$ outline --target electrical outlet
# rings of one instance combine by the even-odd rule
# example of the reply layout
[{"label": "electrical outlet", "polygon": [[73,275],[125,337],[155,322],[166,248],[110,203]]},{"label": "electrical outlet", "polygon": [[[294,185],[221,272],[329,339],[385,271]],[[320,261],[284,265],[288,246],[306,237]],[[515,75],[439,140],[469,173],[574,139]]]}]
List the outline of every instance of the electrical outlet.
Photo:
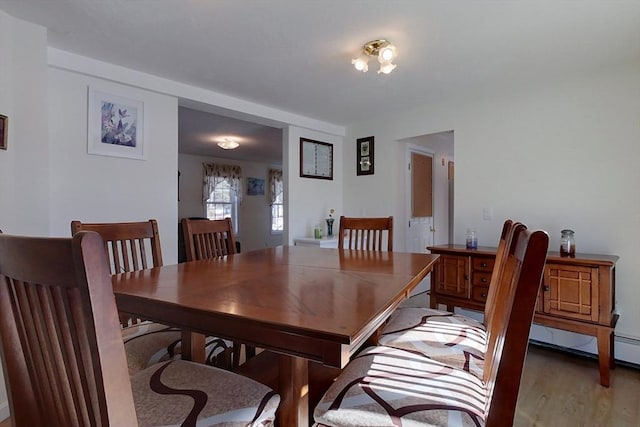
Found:
[{"label": "electrical outlet", "polygon": [[482,214],[483,216],[483,220],[492,220],[493,218],[493,209],[491,208],[483,208]]}]

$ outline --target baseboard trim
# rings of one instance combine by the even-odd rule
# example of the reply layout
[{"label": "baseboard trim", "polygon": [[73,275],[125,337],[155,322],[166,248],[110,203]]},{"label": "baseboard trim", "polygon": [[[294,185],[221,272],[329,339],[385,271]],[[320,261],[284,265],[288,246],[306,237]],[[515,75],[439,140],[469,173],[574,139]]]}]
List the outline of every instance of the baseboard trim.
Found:
[{"label": "baseboard trim", "polygon": [[[599,357],[595,354],[575,349],[564,347],[557,345],[535,340],[530,340],[530,344],[562,353],[570,354],[572,355],[597,361]],[[640,364],[618,359],[615,359],[615,365],[622,366],[640,370]]]},{"label": "baseboard trim", "polygon": [[[614,352],[616,365],[628,367],[640,370],[640,342],[636,339],[625,337],[621,337],[615,336],[614,343],[615,348]],[[598,360],[597,348],[588,348],[595,347],[595,339],[583,350],[564,345],[531,338],[529,343],[542,347],[594,360]]]}]

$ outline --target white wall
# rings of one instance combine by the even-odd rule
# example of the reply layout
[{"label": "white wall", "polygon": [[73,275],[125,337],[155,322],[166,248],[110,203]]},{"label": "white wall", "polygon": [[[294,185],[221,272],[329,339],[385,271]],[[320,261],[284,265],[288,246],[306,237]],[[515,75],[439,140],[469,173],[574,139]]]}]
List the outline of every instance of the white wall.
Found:
[{"label": "white wall", "polygon": [[[313,236],[313,228],[315,224],[324,224],[324,232],[326,235],[326,224],[324,220],[328,217],[330,209],[334,209],[336,218],[344,214],[342,207],[343,194],[342,190],[343,174],[343,138],[338,136],[293,126],[289,126],[284,132],[285,145],[284,150],[283,178],[285,182],[285,222],[288,226],[285,230],[284,243],[292,246],[295,237]],[[306,178],[300,177],[300,137],[334,144],[333,157],[333,180]],[[337,231],[338,224],[336,220],[333,229]]]},{"label": "white wall", "polygon": [[[179,219],[185,217],[204,216],[205,210],[202,201],[203,175],[203,163],[212,163],[231,164],[240,166],[242,170],[244,190],[243,200],[239,207],[238,218],[238,234],[236,239],[241,242],[241,250],[244,252],[261,248],[281,245],[283,240],[282,233],[276,234],[271,234],[271,210],[268,192],[268,169],[281,169],[282,165],[274,165],[262,163],[183,154],[178,155],[178,167],[181,173],[180,184],[180,201],[178,205],[178,213]],[[251,196],[246,194],[246,180],[249,177],[257,178],[265,180],[265,195]]]},{"label": "white wall", "polygon": [[[453,129],[455,133],[456,178],[455,183],[455,241],[462,244],[465,228],[472,226],[477,229],[480,245],[496,245],[504,218],[513,218],[525,222],[530,227],[548,230],[551,240],[551,250],[557,250],[561,228],[571,228],[576,231],[578,252],[612,254],[621,256],[617,268],[617,306],[622,314],[615,334],[640,340],[637,326],[640,322],[640,288],[636,285],[640,272],[640,249],[636,232],[640,225],[640,202],[636,188],[640,178],[640,169],[637,165],[640,153],[640,63],[634,63],[579,75],[565,76],[563,80],[551,81],[535,86],[468,97],[393,115],[381,124],[374,121],[349,126],[346,139],[350,142],[363,135],[376,135],[376,175],[364,180],[345,172],[345,211],[379,210],[381,206],[404,206],[404,193],[395,162],[386,170],[378,159],[398,158],[401,146],[393,141],[409,137]],[[347,146],[345,150],[345,166],[354,162],[354,147]],[[389,196],[381,201],[370,198],[371,187]],[[494,220],[482,220],[483,207],[493,208]],[[640,351],[636,350],[634,362],[640,363]]]},{"label": "white wall", "polygon": [[[102,80],[73,72],[49,68],[49,136],[51,149],[50,162],[51,211],[50,218],[51,235],[70,236],[70,221],[75,219],[87,222],[143,221],[151,218],[158,219],[164,264],[177,263],[177,114],[178,104],[176,98]],[[149,156],[146,161],[87,154],[87,121],[88,85],[107,93],[144,101],[144,143]]]},{"label": "white wall", "polygon": [[[0,228],[6,233],[40,235],[48,233],[49,200],[48,173],[49,175],[47,128],[48,121],[46,103],[47,96],[46,83],[46,31],[42,28],[11,17],[0,11],[0,113],[9,117],[8,128],[8,150],[0,150]],[[9,416],[9,409],[3,374],[0,370],[0,420]]]},{"label": "white wall", "polygon": [[13,18],[0,11],[0,113],[9,117],[8,130],[8,151],[0,150],[0,197],[2,204],[0,211],[0,228],[6,232],[20,234],[48,234],[49,197],[47,176],[48,172],[47,108],[46,69],[46,33],[43,28]]}]

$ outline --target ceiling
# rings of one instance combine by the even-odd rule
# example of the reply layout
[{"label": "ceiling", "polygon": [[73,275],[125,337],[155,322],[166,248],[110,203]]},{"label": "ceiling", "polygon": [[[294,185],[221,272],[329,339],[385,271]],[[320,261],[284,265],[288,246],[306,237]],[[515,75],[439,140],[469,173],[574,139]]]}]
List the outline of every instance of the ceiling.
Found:
[{"label": "ceiling", "polygon": [[[0,9],[12,16],[47,27],[50,46],[338,125],[346,125],[454,97],[467,96],[479,92],[490,94],[492,89],[535,84],[560,75],[640,60],[640,0],[521,0],[517,1],[491,0],[397,0],[393,1],[357,0],[208,0],[0,0]],[[378,75],[373,62],[368,73],[357,73],[349,63],[366,41],[385,37],[397,46],[397,69],[388,75]],[[197,151],[195,133],[188,138],[189,150]],[[190,124],[202,134],[206,125]],[[181,110],[181,121],[189,115]]]},{"label": "ceiling", "polygon": [[[282,165],[282,130],[275,128],[241,120],[183,107],[179,107],[178,116],[178,136],[180,153],[208,156],[238,160],[243,160]],[[237,149],[225,150],[217,146],[217,142],[227,138],[237,141],[240,145]]]}]

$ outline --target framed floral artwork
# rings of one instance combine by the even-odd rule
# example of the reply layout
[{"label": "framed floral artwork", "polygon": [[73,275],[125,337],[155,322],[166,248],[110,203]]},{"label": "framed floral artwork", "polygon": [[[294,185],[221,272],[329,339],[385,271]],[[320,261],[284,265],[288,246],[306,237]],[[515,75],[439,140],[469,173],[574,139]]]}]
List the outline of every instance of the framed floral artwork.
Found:
[{"label": "framed floral artwork", "polygon": [[117,95],[106,93],[89,87],[88,104],[88,153],[99,155],[119,157],[142,160],[146,160],[147,154],[144,144],[143,134],[144,122],[144,105],[142,101],[132,99]]},{"label": "framed floral artwork", "polygon": [[357,146],[356,167],[357,175],[370,175],[374,174],[374,136],[369,137],[357,139]]}]

